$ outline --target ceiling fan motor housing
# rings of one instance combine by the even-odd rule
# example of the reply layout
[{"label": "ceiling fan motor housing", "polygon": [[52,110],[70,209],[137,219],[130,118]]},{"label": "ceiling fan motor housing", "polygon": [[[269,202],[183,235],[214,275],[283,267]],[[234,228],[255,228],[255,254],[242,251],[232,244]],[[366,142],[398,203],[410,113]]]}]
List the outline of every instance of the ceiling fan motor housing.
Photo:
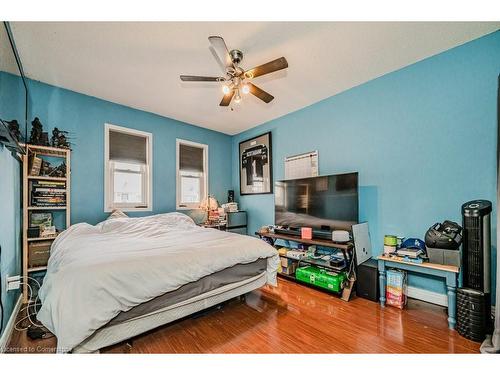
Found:
[{"label": "ceiling fan motor housing", "polygon": [[237,65],[240,64],[243,59],[243,53],[239,50],[234,49],[229,52],[232,62]]}]

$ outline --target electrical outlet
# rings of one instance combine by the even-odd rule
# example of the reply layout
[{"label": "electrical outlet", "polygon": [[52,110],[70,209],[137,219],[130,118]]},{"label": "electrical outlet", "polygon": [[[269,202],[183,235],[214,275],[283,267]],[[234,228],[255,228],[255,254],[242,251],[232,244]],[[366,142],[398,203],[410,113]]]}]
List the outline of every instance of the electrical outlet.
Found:
[{"label": "electrical outlet", "polygon": [[16,290],[20,288],[20,277],[19,275],[15,276],[10,276],[10,278],[7,274],[6,281],[6,289],[7,291],[12,290]]}]

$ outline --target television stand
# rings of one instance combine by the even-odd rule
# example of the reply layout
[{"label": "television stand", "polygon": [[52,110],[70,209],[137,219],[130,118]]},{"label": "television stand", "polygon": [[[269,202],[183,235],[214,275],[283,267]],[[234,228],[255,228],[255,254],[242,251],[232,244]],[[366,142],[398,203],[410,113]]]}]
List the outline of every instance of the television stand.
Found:
[{"label": "television stand", "polygon": [[[292,259],[285,256],[287,258],[298,263],[305,263],[334,272],[340,272],[345,271],[349,273],[350,271],[355,272],[355,263],[352,266],[351,263],[355,261],[354,246],[351,242],[347,243],[338,243],[334,242],[330,239],[302,239],[300,235],[296,235],[279,233],[265,232],[259,231],[255,233],[258,237],[268,239],[274,245],[275,241],[279,239],[309,245],[321,246],[339,250],[342,252],[345,262],[345,266],[340,269],[329,264],[329,262],[316,259]],[[278,273],[278,275],[289,280],[320,290],[324,292],[327,291],[309,284],[306,284],[296,279],[294,275]],[[348,300],[350,295],[350,291],[346,299],[343,298],[341,299]],[[279,230],[283,232],[287,230]],[[352,291],[352,285],[350,287]]]}]

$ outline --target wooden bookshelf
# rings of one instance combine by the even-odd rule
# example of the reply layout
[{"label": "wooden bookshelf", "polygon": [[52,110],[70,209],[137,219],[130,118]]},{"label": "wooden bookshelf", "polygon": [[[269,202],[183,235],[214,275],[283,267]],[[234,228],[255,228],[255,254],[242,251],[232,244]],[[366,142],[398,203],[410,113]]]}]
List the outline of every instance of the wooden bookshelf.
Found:
[{"label": "wooden bookshelf", "polygon": [[47,266],[38,266],[40,267],[36,267],[30,268],[28,269],[28,273],[38,272],[45,271],[47,268]]},{"label": "wooden bookshelf", "polygon": [[[23,168],[22,172],[23,180],[23,224],[22,228],[23,240],[23,255],[22,268],[23,282],[28,281],[27,277],[32,273],[46,271],[47,265],[29,267],[29,253],[28,249],[30,244],[43,241],[53,241],[58,236],[28,238],[28,229],[30,220],[30,216],[33,211],[37,212],[52,211],[65,211],[65,228],[56,228],[60,230],[67,229],[70,225],[70,214],[71,192],[70,188],[71,166],[70,159],[72,150],[66,149],[25,144],[22,145],[26,152],[22,156]],[[47,206],[43,207],[31,206],[31,200],[30,181],[34,180],[61,182],[65,182],[66,202],[66,206]],[[29,174],[30,168],[29,164],[30,158],[33,154],[43,158],[43,156],[60,158],[64,159],[66,166],[66,177],[41,176],[34,176]],[[23,283],[23,303],[28,303],[28,286]]]},{"label": "wooden bookshelf", "polygon": [[56,236],[48,236],[46,237],[38,237],[28,238],[27,240],[28,242],[45,241],[54,240],[58,237]]}]

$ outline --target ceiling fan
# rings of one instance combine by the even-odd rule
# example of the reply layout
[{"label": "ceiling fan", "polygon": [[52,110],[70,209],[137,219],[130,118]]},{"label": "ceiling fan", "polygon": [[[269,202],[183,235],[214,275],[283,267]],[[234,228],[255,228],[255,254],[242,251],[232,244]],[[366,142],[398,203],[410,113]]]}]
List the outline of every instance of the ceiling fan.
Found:
[{"label": "ceiling fan", "polygon": [[209,40],[217,56],[224,65],[225,69],[225,76],[215,77],[184,75],[179,76],[182,81],[195,82],[219,82],[223,84],[222,89],[224,96],[219,106],[228,106],[234,97],[235,104],[241,102],[241,93],[246,94],[250,93],[267,103],[272,101],[274,97],[250,82],[254,78],[287,68],[288,64],[287,60],[283,57],[277,59],[245,71],[239,65],[243,59],[243,53],[239,50],[234,49],[229,52],[223,38],[219,36],[209,36]]}]

